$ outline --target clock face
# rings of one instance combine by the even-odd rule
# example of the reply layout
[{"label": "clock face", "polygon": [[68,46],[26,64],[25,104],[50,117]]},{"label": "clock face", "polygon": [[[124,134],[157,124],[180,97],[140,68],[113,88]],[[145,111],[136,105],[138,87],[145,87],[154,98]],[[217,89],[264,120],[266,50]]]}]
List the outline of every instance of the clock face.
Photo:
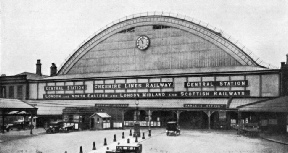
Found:
[{"label": "clock face", "polygon": [[143,50],[147,49],[149,47],[150,41],[148,37],[146,36],[139,36],[141,37],[137,38],[136,43],[136,45],[138,49]]}]

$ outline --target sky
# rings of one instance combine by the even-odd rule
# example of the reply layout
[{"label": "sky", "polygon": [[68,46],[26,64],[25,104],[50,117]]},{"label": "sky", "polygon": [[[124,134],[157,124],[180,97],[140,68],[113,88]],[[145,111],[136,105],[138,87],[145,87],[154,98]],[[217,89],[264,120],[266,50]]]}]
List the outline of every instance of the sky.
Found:
[{"label": "sky", "polygon": [[169,12],[183,15],[200,20],[214,27],[221,29],[254,53],[258,57],[265,62],[280,67],[280,62],[285,62],[288,51],[288,1],[286,0],[218,0],[146,0],[1,0],[1,21],[0,65],[0,74],[13,75],[25,72],[30,72],[35,73],[37,59],[41,59],[43,74],[49,75],[51,63],[55,63],[59,70],[66,58],[76,50],[83,41],[90,37],[97,31],[106,25],[118,19],[134,14],[148,12]]}]

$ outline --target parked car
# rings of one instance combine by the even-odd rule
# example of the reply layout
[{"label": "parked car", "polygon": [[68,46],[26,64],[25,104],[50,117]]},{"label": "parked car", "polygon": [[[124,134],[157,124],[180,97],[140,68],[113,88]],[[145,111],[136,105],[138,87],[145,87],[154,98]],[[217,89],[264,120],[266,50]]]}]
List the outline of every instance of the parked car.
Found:
[{"label": "parked car", "polygon": [[2,132],[2,129],[6,130],[8,133],[10,129],[11,128],[8,128],[13,126],[13,124],[5,124],[4,126],[2,125],[0,129],[1,129]]},{"label": "parked car", "polygon": [[[19,120],[17,121],[15,121],[11,123],[5,125],[4,128],[8,133],[10,130],[24,130],[29,129],[29,121]],[[3,128],[3,127],[4,126],[0,127]]]},{"label": "parked car", "polygon": [[166,128],[166,134],[167,136],[172,135],[176,135],[174,136],[180,135],[180,127],[177,123],[176,121],[169,121],[168,123],[167,121]]},{"label": "parked car", "polygon": [[70,125],[68,126],[64,126],[64,125],[63,121],[53,121],[55,122],[50,122],[47,129],[46,128],[46,133],[53,133],[64,132],[68,132],[74,129],[74,126]]},{"label": "parked car", "polygon": [[131,143],[127,144],[121,144],[120,146],[120,144],[116,146],[116,150],[109,150],[105,152],[108,153],[142,153],[142,144],[138,143]]}]

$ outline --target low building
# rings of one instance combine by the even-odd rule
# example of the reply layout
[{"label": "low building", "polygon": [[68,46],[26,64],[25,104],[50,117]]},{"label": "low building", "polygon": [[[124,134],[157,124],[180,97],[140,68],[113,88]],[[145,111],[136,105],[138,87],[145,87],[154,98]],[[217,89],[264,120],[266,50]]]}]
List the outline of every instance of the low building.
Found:
[{"label": "low building", "polygon": [[[111,124],[110,120],[111,116],[106,113],[100,112],[98,113],[94,113],[94,114],[90,116],[90,129],[109,129],[111,128]],[[117,128],[116,126],[115,128]]]}]

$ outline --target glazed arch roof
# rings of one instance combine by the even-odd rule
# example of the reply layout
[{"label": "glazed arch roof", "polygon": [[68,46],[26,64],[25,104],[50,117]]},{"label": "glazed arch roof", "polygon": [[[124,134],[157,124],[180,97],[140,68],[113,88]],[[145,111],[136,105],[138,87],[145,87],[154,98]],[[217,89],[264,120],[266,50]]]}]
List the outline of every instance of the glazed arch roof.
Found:
[{"label": "glazed arch roof", "polygon": [[120,19],[109,24],[103,28],[99,30],[94,34],[82,43],[79,48],[70,55],[69,56],[62,65],[57,75],[63,75],[67,74],[74,64],[94,46],[104,40],[116,33],[129,28],[138,26],[159,24],[173,27],[181,29],[186,31],[191,32],[225,49],[231,55],[239,61],[244,65],[260,67],[265,68],[276,68],[271,65],[265,63],[258,58],[249,50],[245,46],[234,40],[230,36],[226,34],[221,30],[208,24],[198,20],[185,16],[177,14],[161,12],[148,12],[146,13],[134,14]]}]

